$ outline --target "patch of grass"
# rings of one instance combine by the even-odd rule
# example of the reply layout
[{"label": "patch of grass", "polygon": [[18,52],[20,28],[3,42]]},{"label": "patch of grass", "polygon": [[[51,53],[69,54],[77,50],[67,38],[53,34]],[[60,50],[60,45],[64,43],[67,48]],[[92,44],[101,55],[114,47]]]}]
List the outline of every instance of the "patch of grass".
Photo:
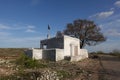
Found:
[{"label": "patch of grass", "polygon": [[114,50],[110,53],[108,54],[115,56],[116,56],[120,58],[120,50]]},{"label": "patch of grass", "polygon": [[96,54],[105,54],[105,52],[101,51],[97,51]]},{"label": "patch of grass", "polygon": [[118,56],[116,57],[120,58],[120,53],[110,53],[110,55],[114,56]]},{"label": "patch of grass", "polygon": [[13,75],[9,76],[0,76],[0,80],[18,80],[17,76],[11,76]]},{"label": "patch of grass", "polygon": [[16,60],[16,64],[20,65],[21,67],[28,68],[43,68],[47,67],[47,65],[43,63],[41,63],[37,60],[33,59],[29,57],[24,54],[23,54],[20,56],[21,57]]},{"label": "patch of grass", "polygon": [[63,77],[61,78],[65,78],[70,77],[70,74],[66,71],[62,70],[58,70],[57,72],[58,76],[62,77],[61,76]]},{"label": "patch of grass", "polygon": [[24,53],[25,48],[0,48],[0,56],[3,57],[12,57],[16,58],[17,57],[21,54]]},{"label": "patch of grass", "polygon": [[37,80],[37,76],[38,77],[42,74],[40,72],[37,71],[33,72],[29,72],[25,73],[27,72],[15,74],[14,75],[4,76],[0,76],[0,80]]}]

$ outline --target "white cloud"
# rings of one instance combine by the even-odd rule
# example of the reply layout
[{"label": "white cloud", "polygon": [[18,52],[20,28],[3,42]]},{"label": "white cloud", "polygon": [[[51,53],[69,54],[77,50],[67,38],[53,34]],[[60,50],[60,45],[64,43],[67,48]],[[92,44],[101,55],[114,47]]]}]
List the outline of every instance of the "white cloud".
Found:
[{"label": "white cloud", "polygon": [[102,25],[102,32],[108,37],[118,37],[119,36],[120,38],[120,19],[115,19],[108,21],[100,25]]},{"label": "white cloud", "polygon": [[[39,44],[40,39],[43,39],[43,37],[37,36],[39,34],[34,33],[37,35],[35,36],[31,35],[31,37],[27,37],[28,35],[27,33],[26,35],[21,37],[22,36],[19,36],[21,33],[22,35],[25,34],[20,32],[37,32],[35,30],[36,26],[33,25],[23,24],[10,25],[2,24],[0,22],[0,45],[1,43],[0,47],[2,48],[6,47],[5,48],[11,47],[9,48],[13,48],[16,47],[14,48],[19,47],[17,48],[22,47],[20,48],[29,47],[27,48],[32,47],[39,47],[40,42]],[[18,33],[18,36],[15,35],[17,35]]]},{"label": "white cloud", "polygon": [[111,11],[101,12],[93,15],[88,18],[94,18],[101,19],[106,18],[112,15],[113,13],[114,15],[114,11],[112,9]]},{"label": "white cloud", "polygon": [[34,28],[35,30],[35,26],[28,25],[27,28],[28,29],[24,32],[35,32]]},{"label": "white cloud", "polygon": [[40,36],[42,37],[37,36],[31,37],[16,37],[8,36],[10,37],[5,37],[1,38],[0,36],[0,38],[1,42],[0,40],[0,44],[4,44],[2,45],[0,45],[0,48],[4,48],[2,47],[9,48],[28,48],[37,47],[37,49],[40,45],[39,41],[42,39],[44,39],[44,37]]},{"label": "white cloud", "polygon": [[86,49],[87,48],[89,52],[101,51],[106,52],[110,52],[116,49],[120,50],[119,44],[120,46],[120,40],[107,40],[107,41],[98,45],[94,46],[90,46],[88,47],[87,45]]},{"label": "white cloud", "polygon": [[36,31],[32,29],[28,29],[24,32],[34,32]]},{"label": "white cloud", "polygon": [[110,10],[115,10],[115,8],[110,8]]},{"label": "white cloud", "polygon": [[2,24],[0,24],[0,30],[6,29],[4,30],[9,29],[10,29],[10,27]]},{"label": "white cloud", "polygon": [[120,7],[120,1],[116,1],[114,4],[115,6]]},{"label": "white cloud", "polygon": [[109,36],[120,36],[120,32],[118,30],[114,29],[110,29],[105,33]]},{"label": "white cloud", "polygon": [[12,25],[0,24],[0,30],[21,30],[27,28],[26,25],[21,25],[15,24],[17,25]]},{"label": "white cloud", "polygon": [[120,19],[117,19],[119,20],[115,20],[118,22],[120,22]]},{"label": "white cloud", "polygon": [[1,31],[6,30],[10,30],[8,31],[15,30],[13,31],[18,30],[20,30],[24,32],[24,31],[27,32],[35,32],[35,29],[36,27],[32,25],[23,25],[25,24],[21,25],[17,25],[19,24],[13,25],[9,25],[9,26],[4,24],[0,24],[0,29]]},{"label": "white cloud", "polygon": [[101,24],[103,29],[105,30],[109,29],[113,29],[120,30],[119,27],[120,29],[120,19],[113,19],[113,20],[106,22],[102,24]]},{"label": "white cloud", "polygon": [[28,28],[32,29],[36,27],[34,26],[28,25],[27,28]]},{"label": "white cloud", "polygon": [[9,36],[11,34],[7,32],[0,32],[0,36],[2,37],[5,36]]},{"label": "white cloud", "polygon": [[[40,40],[40,37],[27,37],[17,38],[19,37],[13,38],[11,37],[8,42],[32,42]],[[38,42],[38,44],[39,44],[39,43]]]}]

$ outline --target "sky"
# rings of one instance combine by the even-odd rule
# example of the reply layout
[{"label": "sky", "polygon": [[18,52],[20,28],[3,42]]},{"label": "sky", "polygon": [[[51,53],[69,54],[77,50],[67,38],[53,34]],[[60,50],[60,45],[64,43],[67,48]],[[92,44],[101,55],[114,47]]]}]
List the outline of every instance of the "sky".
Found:
[{"label": "sky", "polygon": [[107,41],[95,46],[88,46],[84,47],[87,48],[89,52],[96,51],[100,51],[109,52],[116,49],[120,50],[120,4],[120,0],[0,0],[0,48],[39,48],[40,44],[40,40],[45,39],[46,39],[48,23],[50,25],[51,31],[50,30],[51,37],[54,37],[57,31],[63,31],[68,23],[72,23],[74,20],[79,19],[83,19],[92,20],[101,28],[101,32],[107,37]]}]

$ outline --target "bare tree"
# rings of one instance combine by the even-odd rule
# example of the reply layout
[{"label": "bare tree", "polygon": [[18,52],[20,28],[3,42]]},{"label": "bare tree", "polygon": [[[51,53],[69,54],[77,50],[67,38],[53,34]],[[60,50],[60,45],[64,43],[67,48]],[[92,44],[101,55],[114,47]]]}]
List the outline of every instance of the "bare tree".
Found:
[{"label": "bare tree", "polygon": [[84,20],[78,19],[80,20],[76,20],[72,23],[67,24],[67,26],[65,30],[64,29],[64,34],[72,36],[80,39],[80,48],[82,48],[86,45],[93,46],[91,45],[95,45],[104,41],[106,41],[106,39],[102,33],[99,31],[101,30],[100,27],[99,27],[92,21],[88,20]]}]

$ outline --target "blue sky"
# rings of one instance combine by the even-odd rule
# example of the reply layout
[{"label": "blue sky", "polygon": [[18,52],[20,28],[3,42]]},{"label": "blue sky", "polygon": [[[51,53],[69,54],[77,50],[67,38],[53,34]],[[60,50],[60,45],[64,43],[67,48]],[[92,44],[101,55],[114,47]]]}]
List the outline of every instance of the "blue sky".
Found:
[{"label": "blue sky", "polygon": [[74,20],[79,19],[84,19],[93,20],[100,28],[101,26],[101,30],[106,37],[107,37],[107,41],[100,44],[99,45],[90,47],[86,46],[86,48],[90,51],[104,51],[108,52],[113,50],[116,49],[120,49],[120,4],[120,0],[0,0],[0,48],[16,48],[14,47],[21,48],[25,47],[29,48],[34,47],[39,47],[39,44],[40,40],[46,38],[47,32],[47,28],[48,24],[50,25],[51,29],[51,36],[55,36],[56,32],[59,31],[63,31],[65,28],[67,23],[72,23]]}]

